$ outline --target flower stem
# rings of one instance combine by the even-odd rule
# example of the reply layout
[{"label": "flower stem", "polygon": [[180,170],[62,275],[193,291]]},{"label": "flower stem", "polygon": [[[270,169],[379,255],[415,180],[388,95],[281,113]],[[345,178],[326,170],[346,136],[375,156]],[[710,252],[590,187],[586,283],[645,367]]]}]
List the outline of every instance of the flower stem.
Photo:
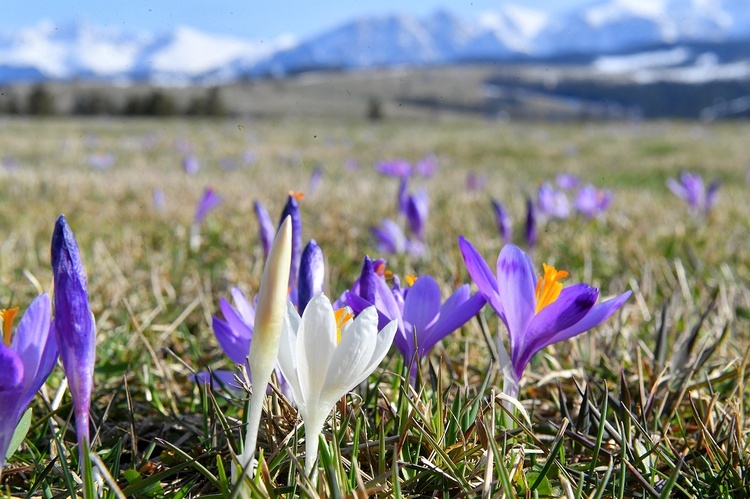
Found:
[{"label": "flower stem", "polygon": [[307,476],[310,476],[318,455],[319,440],[327,414],[320,418],[309,418],[304,421],[306,447],[305,462],[305,472]]},{"label": "flower stem", "polygon": [[[250,406],[247,423],[245,440],[242,454],[238,457],[241,468],[244,468],[253,462],[255,452],[257,445],[257,439],[265,394],[268,387],[268,375],[261,378],[267,380],[261,385],[257,385],[253,386],[253,393],[250,402]],[[252,475],[252,468],[250,467],[249,475]]]}]

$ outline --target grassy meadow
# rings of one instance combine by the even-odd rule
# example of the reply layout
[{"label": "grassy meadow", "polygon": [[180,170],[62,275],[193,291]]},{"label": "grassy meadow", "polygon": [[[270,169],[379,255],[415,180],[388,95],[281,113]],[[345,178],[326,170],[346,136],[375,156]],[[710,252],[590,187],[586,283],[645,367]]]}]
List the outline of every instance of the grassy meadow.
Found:
[{"label": "grassy meadow", "polygon": [[[275,497],[740,497],[750,495],[750,392],[746,388],[750,333],[750,195],[747,179],[750,155],[747,123],[638,122],[542,123],[465,120],[343,121],[308,118],[268,121],[136,121],[53,119],[0,121],[0,156],[9,165],[0,171],[0,299],[3,307],[25,306],[42,291],[51,292],[50,241],[56,216],[64,212],[79,242],[97,326],[97,360],[92,411],[93,450],[99,457],[104,497],[231,497],[230,446],[238,446],[247,395],[200,387],[189,379],[193,372],[232,367],[211,332],[211,316],[220,314],[217,303],[237,285],[250,297],[257,293],[264,264],[252,202],[261,199],[276,223],[289,190],[306,192],[300,203],[304,241],[316,239],[326,258],[326,295],[336,298],[357,279],[364,255],[385,256],[394,275],[434,275],[446,297],[460,283],[471,282],[456,241],[462,233],[493,266],[502,245],[489,199],[503,200],[512,215],[515,243],[524,248],[525,198],[563,171],[614,192],[613,204],[603,216],[591,221],[578,217],[544,224],[531,256],[539,273],[543,261],[570,272],[568,283],[587,282],[600,287],[602,298],[633,290],[633,297],[611,318],[593,331],[544,349],[526,369],[518,398],[523,408],[505,416],[493,341],[508,334],[490,307],[438,345],[422,363],[416,387],[404,381],[403,360],[395,347],[370,379],[339,404],[326,425],[316,479],[303,475],[304,433],[295,409],[276,393],[269,397],[259,439],[263,455],[255,493]],[[33,403],[33,418],[27,438],[2,472],[2,491],[12,496],[58,498],[80,494],[70,396],[61,389],[62,369],[58,367]],[[414,178],[412,187],[426,187],[430,200],[426,256],[379,255],[369,229],[386,217],[396,218],[397,180],[377,174],[373,166],[378,160],[402,157],[414,162],[434,152],[440,166],[433,178]],[[707,218],[694,217],[664,183],[686,169],[722,181],[715,208]],[[225,201],[203,222],[201,250],[189,250],[190,225],[201,192],[211,185]],[[202,165],[196,175],[187,175],[180,164],[186,143]],[[111,152],[117,159],[107,171],[91,168],[88,156]],[[487,186],[473,193],[464,188],[469,171],[486,176]],[[324,171],[320,187],[310,193],[307,184],[317,164]],[[164,192],[165,206],[159,210],[152,199],[155,188]],[[242,162],[247,149],[256,157],[252,165]],[[357,160],[358,169],[345,168],[346,160]]]}]

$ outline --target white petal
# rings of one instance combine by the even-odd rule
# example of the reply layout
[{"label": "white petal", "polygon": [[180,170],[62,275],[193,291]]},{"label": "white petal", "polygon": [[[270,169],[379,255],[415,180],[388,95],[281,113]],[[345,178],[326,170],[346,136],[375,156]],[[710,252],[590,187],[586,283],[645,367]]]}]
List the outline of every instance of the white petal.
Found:
[{"label": "white petal", "polygon": [[285,315],[281,334],[278,357],[278,365],[282,373],[289,384],[295,401],[298,406],[303,406],[305,402],[305,397],[301,390],[299,380],[297,365],[297,330],[299,326],[300,320],[299,316],[292,303],[288,302],[286,315]]},{"label": "white petal", "polygon": [[368,307],[342,332],[342,338],[333,355],[329,369],[326,376],[322,399],[333,403],[357,385],[368,365],[376,348],[377,340],[377,313],[373,307]]},{"label": "white petal", "polygon": [[301,390],[307,406],[316,404],[324,385],[325,380],[337,342],[337,332],[335,316],[329,300],[323,293],[314,297],[308,304],[303,313],[297,333],[297,343],[296,348],[298,376]]},{"label": "white petal", "polygon": [[369,363],[365,370],[365,372],[357,384],[361,383],[365,379],[376,369],[390,349],[395,335],[397,331],[397,321],[393,320],[384,327],[377,335],[377,342]]}]

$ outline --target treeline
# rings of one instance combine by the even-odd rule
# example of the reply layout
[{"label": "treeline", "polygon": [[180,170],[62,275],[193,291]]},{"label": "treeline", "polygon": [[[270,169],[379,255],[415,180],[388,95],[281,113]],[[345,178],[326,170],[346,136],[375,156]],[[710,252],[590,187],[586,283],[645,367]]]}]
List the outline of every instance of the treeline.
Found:
[{"label": "treeline", "polygon": [[[628,115],[643,118],[750,118],[750,107],[730,104],[743,102],[750,94],[750,80],[738,80],[712,81],[702,83],[658,82],[641,84],[631,82],[615,83],[590,80],[570,80],[558,81],[554,85],[544,82],[520,82],[516,79],[497,77],[486,82],[499,88],[512,89],[520,88],[565,100],[576,106],[585,104],[603,106],[620,111],[625,110]],[[711,114],[713,109],[722,109],[722,103],[727,103],[727,112]]]},{"label": "treeline", "polygon": [[62,99],[45,84],[37,84],[27,92],[23,93],[10,88],[0,90],[0,114],[41,116],[66,115],[92,116],[97,115],[166,117],[183,115],[212,117],[228,115],[228,109],[221,96],[221,89],[217,87],[208,88],[199,95],[192,96],[187,101],[176,98],[173,91],[166,89],[152,89],[118,98],[111,92],[104,90],[77,90],[73,92],[72,99]]}]

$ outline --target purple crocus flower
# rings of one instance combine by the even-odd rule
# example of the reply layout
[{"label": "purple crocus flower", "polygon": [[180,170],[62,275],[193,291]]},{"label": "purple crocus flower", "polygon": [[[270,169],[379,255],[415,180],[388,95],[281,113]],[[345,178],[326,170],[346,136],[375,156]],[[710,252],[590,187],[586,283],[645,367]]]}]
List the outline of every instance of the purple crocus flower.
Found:
[{"label": "purple crocus flower", "polygon": [[530,198],[527,198],[527,213],[525,227],[525,237],[528,247],[532,248],[536,245],[537,239],[537,230],[536,209],[533,202]]},{"label": "purple crocus flower", "polygon": [[0,341],[0,475],[14,431],[21,417],[37,392],[44,383],[55,365],[58,355],[57,343],[54,333],[50,334],[50,300],[47,294],[42,294],[32,301],[17,327],[15,335],[11,333],[13,320],[18,308],[0,311],[3,324],[3,341]]},{"label": "purple crocus flower", "polygon": [[708,214],[713,207],[716,194],[720,185],[718,181],[712,182],[707,189],[702,178],[699,174],[687,172],[682,172],[679,179],[669,178],[666,182],[668,188],[677,196],[687,202],[691,210],[695,213],[699,213]]},{"label": "purple crocus flower", "polygon": [[[249,375],[252,378],[247,361],[253,334],[255,315],[255,308],[238,287],[234,287],[231,291],[234,307],[224,298],[220,298],[220,307],[224,319],[212,316],[212,328],[219,344],[226,355],[235,364],[245,365]],[[239,388],[236,382],[234,372],[230,371],[217,370],[211,372],[210,376],[219,381],[222,385],[232,388]],[[280,388],[289,401],[294,401],[288,385],[277,366],[275,370]],[[209,373],[198,373],[195,378],[197,382],[204,383],[209,381]]]},{"label": "purple crocus flower", "polygon": [[267,211],[261,202],[255,199],[254,204],[254,209],[259,225],[259,232],[264,254],[264,259],[267,259],[276,231]]},{"label": "purple crocus flower", "polygon": [[189,175],[195,175],[199,171],[200,167],[200,163],[197,158],[193,155],[185,155],[182,160],[182,164],[184,172]]},{"label": "purple crocus flower", "polygon": [[604,213],[611,203],[612,198],[612,194],[610,190],[606,190],[598,189],[592,185],[588,184],[580,189],[577,195],[575,203],[575,209],[586,218],[594,218]]},{"label": "purple crocus flower", "polygon": [[313,238],[307,244],[302,254],[300,266],[298,285],[298,313],[301,315],[309,302],[313,297],[324,292],[325,270],[323,252]]},{"label": "purple crocus flower", "polygon": [[492,199],[491,202],[495,212],[498,231],[504,242],[510,242],[512,239],[512,234],[511,221],[506,209],[505,208],[502,203],[495,199]]},{"label": "purple crocus flower", "polygon": [[358,287],[345,294],[347,303],[357,315],[368,307],[374,305],[379,312],[379,326],[397,320],[398,327],[394,342],[406,361],[410,366],[410,373],[413,380],[416,375],[417,362],[422,358],[440,341],[449,334],[458,329],[479,312],[486,300],[480,293],[471,296],[469,285],[461,285],[441,306],[441,294],[439,286],[431,276],[427,275],[407,279],[413,285],[403,290],[396,278],[393,288],[389,289],[384,277],[378,273],[369,257],[365,257],[362,272],[358,281]]},{"label": "purple crocus flower", "polygon": [[509,395],[517,396],[519,382],[526,366],[535,354],[551,344],[569,339],[597,326],[612,315],[632,294],[628,291],[613,299],[596,304],[600,290],[583,283],[565,287],[557,281],[569,275],[564,271],[558,271],[552,266],[543,265],[545,274],[538,280],[531,259],[520,248],[507,243],[499,253],[496,276],[472,244],[461,236],[459,240],[459,246],[469,273],[481,292],[505,324],[509,334],[510,354],[510,364],[505,371]]},{"label": "purple crocus flower", "polygon": [[289,286],[290,294],[289,299],[295,304],[299,303],[297,302],[298,282],[302,250],[302,225],[298,200],[303,197],[301,193],[289,192],[288,198],[280,219],[279,228],[283,223],[287,216],[291,216],[292,230],[292,241],[291,264],[289,278]]},{"label": "purple crocus flower", "polygon": [[194,217],[194,224],[200,225],[203,221],[208,213],[220,205],[223,201],[221,197],[216,192],[212,187],[208,187],[204,191],[202,196],[196,208],[196,211]]},{"label": "purple crocus flower", "polygon": [[408,242],[406,237],[397,223],[390,219],[384,219],[378,227],[371,228],[371,233],[377,238],[377,248],[380,253],[393,254],[399,254],[405,252],[408,246]]},{"label": "purple crocus flower", "polygon": [[[89,305],[86,274],[81,261],[79,249],[75,237],[64,216],[62,214],[57,220],[51,243],[51,257],[54,281],[54,302],[55,316],[52,325],[73,400],[76,431],[81,457],[86,446],[90,444],[89,435],[89,416],[95,359],[96,333],[94,318]],[[84,459],[80,459],[81,467]]]},{"label": "purple crocus flower", "polygon": [[571,190],[577,187],[580,183],[578,177],[572,174],[566,173],[562,173],[556,176],[556,184],[562,189],[567,190]]},{"label": "purple crocus flower", "polygon": [[570,216],[570,206],[567,197],[563,191],[557,190],[549,183],[544,183],[539,187],[538,194],[538,203],[540,213],[548,217],[564,219]]},{"label": "purple crocus flower", "polygon": [[437,158],[434,154],[430,153],[417,162],[414,167],[415,172],[423,177],[428,178],[432,176],[437,172],[438,166],[438,162]]},{"label": "purple crocus flower", "polygon": [[402,177],[399,183],[399,187],[397,199],[397,204],[398,212],[406,216],[408,208],[409,199],[408,186],[408,177]]},{"label": "purple crocus flower", "polygon": [[384,175],[398,177],[409,177],[412,173],[412,168],[410,163],[403,159],[392,159],[394,160],[382,161],[377,164],[376,169],[378,172]]}]

